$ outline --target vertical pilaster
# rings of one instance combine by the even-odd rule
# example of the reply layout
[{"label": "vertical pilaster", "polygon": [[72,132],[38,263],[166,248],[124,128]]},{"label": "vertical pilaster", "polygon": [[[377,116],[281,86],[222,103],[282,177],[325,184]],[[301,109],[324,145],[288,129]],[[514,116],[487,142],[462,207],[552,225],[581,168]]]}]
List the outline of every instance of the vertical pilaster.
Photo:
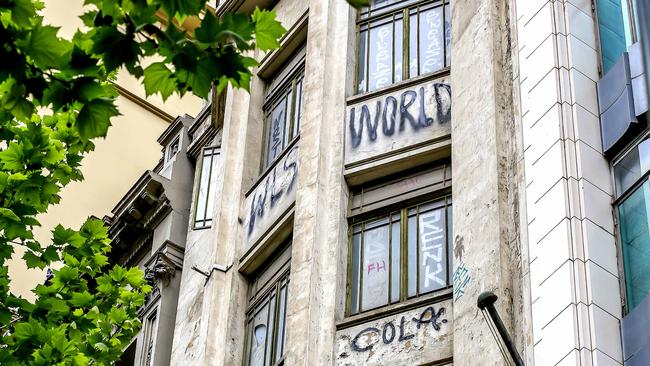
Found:
[{"label": "vertical pilaster", "polygon": [[496,307],[511,333],[522,332],[521,327],[513,327],[513,278],[519,270],[519,200],[518,190],[520,179],[518,164],[519,141],[513,113],[512,68],[510,49],[510,13],[508,0],[467,0],[451,2],[452,32],[452,66],[451,77],[453,108],[452,123],[453,230],[455,238],[454,263],[455,274],[454,289],[454,365],[498,365],[506,364],[496,342],[476,304],[478,295],[485,290],[493,291],[499,298]]},{"label": "vertical pilaster", "polygon": [[344,132],[341,124],[344,120],[345,102],[345,87],[347,83],[347,50],[351,12],[349,5],[342,0],[311,0],[309,8],[309,21],[304,92],[304,112],[300,135],[300,158],[295,209],[291,270],[287,317],[287,347],[285,355],[287,365],[324,365],[333,363],[334,342],[336,314],[342,300],[340,289],[343,267],[339,264],[346,254],[346,227],[345,223],[346,191],[342,173]]}]

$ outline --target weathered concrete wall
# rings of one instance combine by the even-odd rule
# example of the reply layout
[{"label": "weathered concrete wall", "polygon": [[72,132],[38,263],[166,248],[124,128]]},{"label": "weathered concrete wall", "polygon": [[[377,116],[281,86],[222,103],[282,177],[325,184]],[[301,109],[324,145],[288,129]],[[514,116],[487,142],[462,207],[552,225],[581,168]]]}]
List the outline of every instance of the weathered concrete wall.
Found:
[{"label": "weathered concrete wall", "polygon": [[295,211],[287,323],[287,337],[285,359],[286,365],[331,365],[334,361],[335,324],[337,313],[342,307],[343,293],[339,281],[345,277],[344,270],[340,263],[347,250],[345,210],[347,189],[342,175],[344,132],[342,124],[331,121],[344,121],[345,105],[345,90],[342,86],[349,85],[347,62],[348,56],[345,46],[351,42],[350,26],[353,21],[352,10],[346,2],[338,0],[310,0],[309,5],[309,23],[306,61],[304,99],[305,106],[300,138],[301,148]]},{"label": "weathered concrete wall", "polygon": [[416,85],[390,93],[352,104],[347,107],[345,126],[346,135],[345,150],[345,164],[347,165],[419,143],[447,136],[451,130],[451,89],[445,77]]},{"label": "weathered concrete wall", "polygon": [[451,300],[430,305],[426,305],[419,308],[388,316],[338,331],[336,335],[336,365],[342,366],[365,365],[420,365],[452,358],[453,342]]},{"label": "weathered concrete wall", "polygon": [[517,139],[512,108],[512,67],[510,62],[509,15],[508,2],[503,0],[469,0],[451,2],[452,42],[452,64],[451,79],[454,108],[452,119],[452,153],[454,236],[454,365],[476,365],[478,354],[482,365],[500,365],[505,363],[494,338],[476,305],[477,296],[488,289],[499,296],[497,307],[511,333],[522,332],[520,323],[513,324],[512,278],[519,272],[517,257],[519,244],[518,221]]}]

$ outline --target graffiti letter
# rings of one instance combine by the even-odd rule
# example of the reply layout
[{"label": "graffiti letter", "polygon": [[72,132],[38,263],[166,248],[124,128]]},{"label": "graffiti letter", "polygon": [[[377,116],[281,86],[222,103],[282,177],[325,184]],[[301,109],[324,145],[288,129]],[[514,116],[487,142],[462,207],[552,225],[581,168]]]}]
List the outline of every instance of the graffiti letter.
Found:
[{"label": "graffiti letter", "polygon": [[291,180],[287,187],[287,192],[291,191],[296,180],[297,173],[296,150],[295,146],[287,155],[284,162],[284,170],[286,171],[291,170],[292,172]]},{"label": "graffiti letter", "polygon": [[381,109],[381,101],[378,100],[376,103],[376,113],[374,119],[374,124],[371,124],[371,120],[369,111],[367,106],[365,105],[362,106],[362,116],[367,115],[366,123],[368,128],[368,134],[371,141],[375,141],[377,137],[377,129],[379,121]]},{"label": "graffiti letter", "polygon": [[[388,96],[385,101],[383,112],[382,125],[382,130],[385,136],[392,136],[395,130],[395,122],[397,110],[397,102],[396,98],[392,96]],[[390,121],[388,121],[389,116],[388,111],[388,106],[392,104],[392,112],[390,115]]]},{"label": "graffiti letter", "polygon": [[420,87],[419,94],[420,99],[419,118],[419,123],[420,127],[427,127],[433,124],[433,118],[429,117],[426,114],[425,103],[424,93],[425,95],[425,89],[424,87]]},{"label": "graffiti letter", "polygon": [[400,327],[399,325],[400,332],[399,339],[398,339],[400,342],[408,340],[414,338],[414,334],[412,334],[404,335],[405,322],[406,320],[404,316],[402,316],[400,322]]},{"label": "graffiti letter", "polygon": [[[394,340],[395,336],[395,327],[392,322],[390,322],[386,323],[383,328],[382,337],[383,342],[384,344],[388,344],[390,343]],[[389,328],[391,329],[390,334],[390,339],[387,335],[388,333],[387,329]]]},{"label": "graffiti letter", "polygon": [[363,129],[363,121],[360,117],[360,123],[359,127],[358,132],[355,126],[355,108],[353,107],[350,111],[350,115],[349,128],[351,137],[352,147],[353,149],[359,146],[361,142]]},{"label": "graffiti letter", "polygon": [[[255,191],[251,204],[249,219],[248,235],[250,236],[252,234],[255,224],[256,217],[262,217],[264,214],[264,206],[266,201],[266,197],[268,189],[268,180],[267,178],[263,192],[258,195]],[[260,189],[261,185],[257,188]]]},{"label": "graffiti letter", "polygon": [[363,352],[372,350],[373,346],[372,344],[368,344],[368,345],[364,347],[360,347],[358,344],[359,339],[365,334],[369,333],[373,333],[373,332],[378,334],[381,331],[377,328],[372,327],[364,329],[360,332],[353,338],[351,342],[351,349],[357,352]]},{"label": "graffiti letter", "polygon": [[272,173],[273,175],[271,186],[271,198],[270,196],[271,207],[274,207],[276,202],[280,199],[283,193],[283,189],[280,189],[277,193],[276,190],[276,169],[274,169]]},{"label": "graffiti letter", "polygon": [[[402,131],[404,130],[404,124],[407,119],[412,127],[417,131],[419,127],[415,119],[412,114],[407,110],[415,101],[417,97],[417,92],[409,90],[402,93],[400,100],[400,125],[399,130]],[[410,99],[407,103],[406,98],[408,95]]]},{"label": "graffiti letter", "polygon": [[[438,122],[443,124],[449,122],[451,118],[451,88],[449,84],[444,84],[436,83],[434,85],[436,102],[437,110],[436,115]],[[440,94],[440,88],[445,90],[447,95],[447,102],[443,101]]]},{"label": "graffiti letter", "polygon": [[[433,328],[437,331],[439,331],[441,327],[439,320],[441,316],[445,313],[445,308],[441,307],[437,313],[436,313],[432,305],[423,311],[420,316],[419,319],[414,317],[413,320],[416,324],[417,329],[420,329],[421,326],[427,324],[432,324]],[[425,318],[425,316],[428,312],[430,314],[428,319]],[[440,321],[445,324],[447,321],[446,319]]]}]

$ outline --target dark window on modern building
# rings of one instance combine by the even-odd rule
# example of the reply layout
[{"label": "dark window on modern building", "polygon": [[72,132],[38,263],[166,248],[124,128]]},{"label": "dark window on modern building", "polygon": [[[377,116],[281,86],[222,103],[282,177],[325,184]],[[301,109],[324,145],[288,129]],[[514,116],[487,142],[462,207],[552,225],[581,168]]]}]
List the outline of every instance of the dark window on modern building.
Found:
[{"label": "dark window on modern building", "polygon": [[304,48],[297,52],[293,57],[277,75],[267,89],[263,110],[264,114],[264,137],[262,163],[262,171],[271,165],[299,133],[300,122],[302,118],[303,102],[302,96],[304,73]]},{"label": "dark window on modern building", "polygon": [[635,10],[637,0],[596,0],[596,8],[598,23],[598,27],[600,42],[600,50],[603,73],[606,73],[618,60],[623,53],[626,52],[629,46],[638,41],[637,36],[638,36],[637,29],[638,22]]},{"label": "dark window on modern building", "polygon": [[371,6],[360,11],[357,23],[358,45],[356,83],[356,93],[362,93],[372,91],[400,81],[437,71],[450,65],[450,23],[449,0],[439,1],[419,1],[373,0]]},{"label": "dark window on modern building", "polygon": [[641,302],[650,291],[650,184],[648,177],[650,170],[650,139],[647,135],[614,163],[615,186],[617,199],[616,206],[618,213],[618,219],[625,286],[626,307],[629,312]]},{"label": "dark window on modern building", "polygon": [[244,366],[266,366],[279,365],[283,363],[286,343],[286,321],[289,280],[290,245],[252,282],[249,291],[249,304],[246,315],[246,321]]},{"label": "dark window on modern building", "polygon": [[201,229],[211,227],[213,217],[214,197],[214,192],[215,188],[213,183],[216,175],[216,167],[220,153],[220,147],[205,147],[202,151],[197,180],[198,184],[196,190],[194,217],[194,229]]}]

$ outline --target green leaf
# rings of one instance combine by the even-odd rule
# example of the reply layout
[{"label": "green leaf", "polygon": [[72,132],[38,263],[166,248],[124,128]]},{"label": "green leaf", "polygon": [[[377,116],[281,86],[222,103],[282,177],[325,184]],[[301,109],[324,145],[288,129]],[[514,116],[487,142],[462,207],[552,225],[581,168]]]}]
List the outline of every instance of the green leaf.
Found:
[{"label": "green leaf", "polygon": [[[25,166],[23,159],[24,159],[23,151],[21,145],[13,142],[4,151],[0,151],[0,163],[2,163],[4,169],[15,172],[23,170]],[[11,179],[11,176],[8,178]]]},{"label": "green leaf", "polygon": [[47,246],[43,252],[42,256],[43,260],[47,263],[51,263],[57,261],[61,260],[60,259],[57,248],[53,246]]},{"label": "green leaf", "polygon": [[14,6],[11,11],[11,15],[12,21],[16,24],[21,27],[28,27],[31,23],[32,18],[34,18],[36,14],[36,10],[31,0],[14,0]]},{"label": "green leaf", "polygon": [[2,207],[0,207],[0,216],[4,217],[17,222],[21,222],[20,218],[10,209]]},{"label": "green leaf", "polygon": [[28,268],[37,268],[44,269],[46,265],[46,263],[41,260],[41,257],[35,254],[31,251],[26,251],[23,255],[22,259],[26,262],[25,263]]},{"label": "green leaf", "polygon": [[114,100],[108,99],[95,99],[85,104],[79,113],[76,123],[77,130],[82,138],[87,139],[98,137],[105,137],[109,126],[110,126],[110,118],[121,115],[114,104]]},{"label": "green leaf", "polygon": [[82,292],[77,292],[73,293],[70,302],[73,306],[78,307],[84,307],[89,304],[93,302],[95,298],[93,295],[86,291]]},{"label": "green leaf", "polygon": [[257,43],[257,47],[262,50],[266,51],[278,48],[280,45],[279,40],[286,30],[276,19],[276,14],[272,11],[261,10],[257,7],[252,15],[252,19],[255,23],[255,35]]},{"label": "green leaf", "polygon": [[107,71],[111,72],[117,69],[124,64],[128,65],[136,62],[140,54],[140,49],[134,39],[133,34],[127,34],[123,33],[115,27],[109,26],[102,26],[96,30],[93,40],[93,52],[101,56]]},{"label": "green leaf", "polygon": [[44,68],[59,67],[66,64],[67,60],[63,56],[71,50],[71,44],[58,38],[57,34],[59,27],[36,25],[32,30],[27,39],[18,40],[16,43],[21,50],[27,54],[40,66]]},{"label": "green leaf", "polygon": [[357,9],[359,9],[363,7],[367,7],[370,6],[370,0],[347,0],[347,1],[349,4]]},{"label": "green leaf", "polygon": [[144,71],[144,85],[147,96],[160,92],[164,102],[177,88],[176,82],[172,75],[172,71],[168,69],[166,65],[161,62],[150,64]]},{"label": "green leaf", "polygon": [[161,0],[162,6],[165,11],[170,18],[177,14],[181,16],[194,15],[198,14],[203,8],[207,0]]}]

